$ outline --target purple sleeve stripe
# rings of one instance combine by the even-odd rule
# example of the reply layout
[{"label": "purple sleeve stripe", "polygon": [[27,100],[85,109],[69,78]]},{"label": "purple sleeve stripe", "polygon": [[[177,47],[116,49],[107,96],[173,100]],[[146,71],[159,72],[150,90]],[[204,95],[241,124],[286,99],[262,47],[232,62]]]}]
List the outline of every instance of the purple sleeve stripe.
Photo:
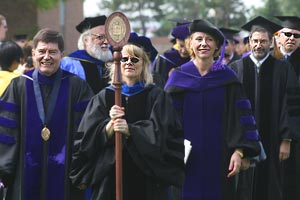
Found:
[{"label": "purple sleeve stripe", "polygon": [[258,141],[259,139],[258,131],[256,130],[248,130],[246,131],[245,132],[245,136],[247,140],[249,140]]},{"label": "purple sleeve stripe", "polygon": [[17,128],[18,124],[16,120],[7,118],[0,116],[0,126],[2,126],[8,128]]},{"label": "purple sleeve stripe", "polygon": [[246,116],[245,114],[244,116],[240,116],[240,123],[243,125],[255,125],[256,123],[254,117],[252,115],[248,115]]},{"label": "purple sleeve stripe", "polygon": [[237,108],[240,110],[251,110],[251,104],[249,100],[247,99],[239,99],[236,103]]},{"label": "purple sleeve stripe", "polygon": [[0,101],[0,110],[5,110],[10,112],[15,113],[19,112],[19,106],[13,103],[8,102],[1,100]]},{"label": "purple sleeve stripe", "polygon": [[0,133],[0,143],[11,145],[15,144],[15,138],[9,135],[2,133]]}]

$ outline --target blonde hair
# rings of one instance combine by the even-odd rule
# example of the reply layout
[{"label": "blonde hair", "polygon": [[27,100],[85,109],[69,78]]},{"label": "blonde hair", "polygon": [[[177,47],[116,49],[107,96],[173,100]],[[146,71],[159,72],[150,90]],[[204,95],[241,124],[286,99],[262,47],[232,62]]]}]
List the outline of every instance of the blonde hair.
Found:
[{"label": "blonde hair", "polygon": [[[141,59],[142,63],[142,71],[138,81],[140,81],[144,82],[145,86],[146,86],[153,83],[153,77],[151,71],[151,63],[147,53],[143,48],[132,44],[127,44],[123,47],[122,51],[126,51],[128,55],[136,57]],[[110,70],[109,76],[110,78],[110,82],[108,83],[112,84],[112,82],[114,79],[114,72],[115,66],[116,65],[112,64]]]}]

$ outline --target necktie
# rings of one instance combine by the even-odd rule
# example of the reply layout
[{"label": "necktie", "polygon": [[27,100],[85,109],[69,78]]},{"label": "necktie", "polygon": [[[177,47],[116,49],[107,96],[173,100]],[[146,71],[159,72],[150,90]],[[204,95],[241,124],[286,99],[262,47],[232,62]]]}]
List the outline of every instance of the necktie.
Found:
[{"label": "necktie", "polygon": [[285,56],[284,54],[284,60],[288,60],[289,56],[287,53]]},{"label": "necktie", "polygon": [[262,63],[258,62],[257,61],[256,66],[257,73],[259,73],[261,64]]}]

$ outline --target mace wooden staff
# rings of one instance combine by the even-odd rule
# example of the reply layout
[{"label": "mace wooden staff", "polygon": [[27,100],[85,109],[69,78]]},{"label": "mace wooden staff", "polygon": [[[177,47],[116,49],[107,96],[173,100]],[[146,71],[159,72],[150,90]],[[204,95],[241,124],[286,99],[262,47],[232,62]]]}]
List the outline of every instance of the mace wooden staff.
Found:
[{"label": "mace wooden staff", "polygon": [[[115,105],[121,106],[121,93],[122,85],[120,64],[121,56],[122,58],[121,52],[122,48],[127,42],[129,38],[130,34],[130,26],[127,17],[123,13],[119,12],[113,12],[107,19],[105,25],[105,31],[107,39],[113,47],[114,71],[113,83],[112,83],[115,90]],[[115,136],[115,147],[116,169],[116,200],[122,200],[123,196],[122,175],[122,135],[116,131]]]}]

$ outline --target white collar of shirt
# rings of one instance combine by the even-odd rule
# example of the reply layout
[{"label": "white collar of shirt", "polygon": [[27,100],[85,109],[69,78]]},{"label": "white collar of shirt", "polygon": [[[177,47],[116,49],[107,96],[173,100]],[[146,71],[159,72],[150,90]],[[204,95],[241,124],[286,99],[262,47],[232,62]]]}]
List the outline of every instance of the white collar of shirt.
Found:
[{"label": "white collar of shirt", "polygon": [[281,48],[280,47],[280,52],[285,56],[286,55],[291,56],[291,55],[296,49],[291,52],[288,53],[284,52],[285,51]]},{"label": "white collar of shirt", "polygon": [[259,65],[262,65],[264,61],[268,58],[269,54],[269,52],[263,59],[259,61],[251,54],[250,55],[251,60],[257,65],[259,62]]}]

